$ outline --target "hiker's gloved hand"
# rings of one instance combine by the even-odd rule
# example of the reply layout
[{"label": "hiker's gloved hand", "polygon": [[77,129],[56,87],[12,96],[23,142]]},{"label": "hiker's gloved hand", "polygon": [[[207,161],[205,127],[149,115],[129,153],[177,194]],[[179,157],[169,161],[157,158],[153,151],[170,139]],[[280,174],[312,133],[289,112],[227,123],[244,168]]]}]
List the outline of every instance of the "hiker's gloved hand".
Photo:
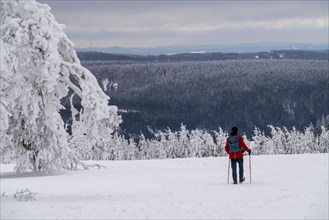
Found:
[{"label": "hiker's gloved hand", "polygon": [[251,150],[249,150],[248,152],[249,156],[251,154]]}]

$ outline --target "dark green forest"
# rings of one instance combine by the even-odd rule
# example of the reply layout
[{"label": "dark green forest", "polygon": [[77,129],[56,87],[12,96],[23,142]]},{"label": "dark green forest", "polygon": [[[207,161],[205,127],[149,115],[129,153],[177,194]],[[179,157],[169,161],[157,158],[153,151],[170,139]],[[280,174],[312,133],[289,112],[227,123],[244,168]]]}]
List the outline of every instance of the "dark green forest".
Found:
[{"label": "dark green forest", "polygon": [[94,74],[105,91],[111,97],[110,104],[117,105],[124,121],[120,128],[124,135],[138,135],[142,132],[147,135],[149,128],[159,130],[169,128],[173,130],[178,130],[182,122],[189,129],[200,128],[210,130],[217,130],[219,126],[228,130],[233,126],[237,126],[249,136],[256,126],[266,132],[267,125],[303,128],[311,123],[316,124],[317,120],[329,114],[329,69],[328,60],[275,59],[238,59],[201,61],[181,60],[177,61],[141,60],[113,60],[98,61],[92,60],[86,61],[82,60],[82,64]]}]

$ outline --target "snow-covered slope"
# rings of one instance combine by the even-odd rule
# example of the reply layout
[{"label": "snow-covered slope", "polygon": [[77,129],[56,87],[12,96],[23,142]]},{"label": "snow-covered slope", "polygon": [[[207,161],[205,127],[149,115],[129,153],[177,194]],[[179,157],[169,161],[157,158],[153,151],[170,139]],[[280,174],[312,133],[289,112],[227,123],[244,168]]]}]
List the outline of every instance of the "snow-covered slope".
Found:
[{"label": "snow-covered slope", "polygon": [[[49,175],[33,174],[18,175],[13,173],[13,165],[1,165],[1,219],[44,219],[48,218],[65,219],[115,219],[126,218],[174,219],[273,219],[277,218],[292,219],[328,219],[328,154],[306,154],[302,155],[252,156],[252,184],[249,183],[249,157],[245,156],[245,174],[247,181],[239,185],[227,184],[228,157],[214,158],[135,161],[102,161],[98,163],[108,168],[61,172]],[[19,201],[13,198],[13,194],[18,190],[27,188],[36,193],[36,201]]]}]

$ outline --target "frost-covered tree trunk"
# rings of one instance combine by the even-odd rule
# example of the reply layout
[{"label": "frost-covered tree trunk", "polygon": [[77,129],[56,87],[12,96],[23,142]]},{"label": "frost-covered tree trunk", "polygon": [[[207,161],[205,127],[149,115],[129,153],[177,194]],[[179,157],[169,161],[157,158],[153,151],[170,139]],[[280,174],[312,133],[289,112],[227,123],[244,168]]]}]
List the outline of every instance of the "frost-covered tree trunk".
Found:
[{"label": "frost-covered tree trunk", "polygon": [[[75,155],[73,148],[90,148],[108,139],[121,120],[117,114],[116,107],[108,106],[109,97],[104,94],[93,75],[86,69],[82,67],[71,42],[64,33],[63,26],[57,23],[54,17],[50,12],[50,6],[40,4],[32,0],[1,1],[1,94],[0,98],[1,122],[0,130],[1,134],[1,149],[12,149],[19,157],[16,168],[17,173],[30,169],[35,170],[41,170],[64,167],[71,168],[80,163]],[[68,95],[70,91],[81,99],[82,109],[79,111],[71,104],[73,120],[72,129],[72,135],[70,139],[64,127],[64,123],[59,113],[62,108],[61,100]]]}]

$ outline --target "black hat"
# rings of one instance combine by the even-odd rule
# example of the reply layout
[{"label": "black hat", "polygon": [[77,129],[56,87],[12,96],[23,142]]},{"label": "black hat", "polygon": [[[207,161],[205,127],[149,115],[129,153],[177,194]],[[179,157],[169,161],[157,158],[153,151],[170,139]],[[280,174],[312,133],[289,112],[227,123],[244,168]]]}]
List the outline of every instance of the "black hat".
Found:
[{"label": "black hat", "polygon": [[235,127],[235,125],[232,129],[233,134],[234,133],[237,133],[238,131],[238,127]]},{"label": "black hat", "polygon": [[238,135],[238,127],[234,126],[233,128],[232,126],[232,130],[231,135]]}]

